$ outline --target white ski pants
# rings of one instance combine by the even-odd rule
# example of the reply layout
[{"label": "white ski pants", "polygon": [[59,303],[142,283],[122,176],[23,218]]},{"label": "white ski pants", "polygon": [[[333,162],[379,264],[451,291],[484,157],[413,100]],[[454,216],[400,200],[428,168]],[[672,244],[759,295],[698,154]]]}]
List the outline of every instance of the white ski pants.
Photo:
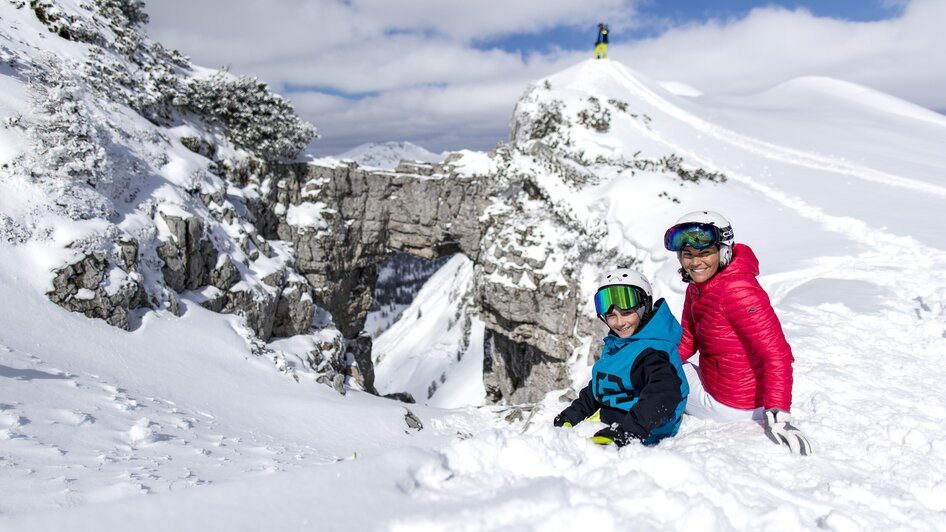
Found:
[{"label": "white ski pants", "polygon": [[690,390],[686,406],[685,413],[701,419],[706,419],[723,422],[746,421],[750,420],[761,421],[763,417],[763,408],[747,409],[739,409],[727,406],[719,402],[708,393],[703,386],[700,373],[699,367],[689,362],[684,362],[683,367]]}]

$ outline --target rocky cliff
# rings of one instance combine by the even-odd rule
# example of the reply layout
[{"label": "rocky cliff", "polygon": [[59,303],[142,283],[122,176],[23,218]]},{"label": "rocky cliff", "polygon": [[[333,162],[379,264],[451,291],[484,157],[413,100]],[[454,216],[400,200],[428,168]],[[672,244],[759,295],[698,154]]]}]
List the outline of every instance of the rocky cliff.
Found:
[{"label": "rocky cliff", "polygon": [[[312,164],[277,167],[263,179],[245,184],[261,192],[249,206],[264,237],[293,243],[296,270],[310,282],[317,305],[327,310],[346,340],[347,350],[357,363],[365,387],[371,390],[370,339],[362,329],[371,305],[379,266],[398,252],[430,259],[461,252],[473,261],[476,274],[475,291],[479,314],[489,329],[484,377],[493,400],[532,400],[548,390],[566,385],[565,363],[579,343],[574,334],[581,317],[575,300],[579,292],[570,269],[562,269],[589,249],[576,243],[591,239],[563,224],[536,188],[520,176],[507,175],[499,154],[467,154],[487,162],[488,174],[463,171],[464,155],[458,153],[439,165],[404,163],[394,172],[371,172],[350,163],[331,166]],[[297,214],[307,209],[314,213],[310,218]]]}]

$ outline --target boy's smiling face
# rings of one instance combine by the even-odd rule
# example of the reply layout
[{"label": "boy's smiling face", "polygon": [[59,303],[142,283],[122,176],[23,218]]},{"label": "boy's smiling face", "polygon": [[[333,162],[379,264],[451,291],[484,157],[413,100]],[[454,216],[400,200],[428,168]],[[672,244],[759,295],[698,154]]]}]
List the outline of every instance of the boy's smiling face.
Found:
[{"label": "boy's smiling face", "polygon": [[604,315],[605,321],[612,331],[621,338],[627,338],[633,335],[636,331],[640,323],[640,317],[636,309],[621,310],[615,305],[608,313]]}]

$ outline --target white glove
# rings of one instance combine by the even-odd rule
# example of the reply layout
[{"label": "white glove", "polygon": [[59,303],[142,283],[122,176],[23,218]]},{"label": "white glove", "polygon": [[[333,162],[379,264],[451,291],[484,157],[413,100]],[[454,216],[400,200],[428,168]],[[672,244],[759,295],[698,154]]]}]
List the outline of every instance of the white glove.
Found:
[{"label": "white glove", "polygon": [[777,444],[788,446],[792,453],[806,456],[811,454],[812,450],[810,444],[801,431],[791,424],[791,413],[774,407],[764,411],[764,426],[767,437]]}]

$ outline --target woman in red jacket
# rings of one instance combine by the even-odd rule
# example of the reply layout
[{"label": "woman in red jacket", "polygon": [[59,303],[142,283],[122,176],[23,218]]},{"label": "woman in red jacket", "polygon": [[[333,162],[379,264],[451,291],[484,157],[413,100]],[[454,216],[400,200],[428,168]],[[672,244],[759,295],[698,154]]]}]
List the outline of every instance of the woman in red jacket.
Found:
[{"label": "woman in red jacket", "polygon": [[699,350],[699,365],[683,364],[691,391],[685,412],[696,417],[721,421],[762,420],[766,434],[774,443],[787,445],[793,453],[809,455],[812,447],[802,433],[791,424],[792,352],[766,293],[756,279],[759,273],[759,261],[747,244],[734,244],[732,226],[723,216],[711,211],[697,211],[684,216],[665,232],[665,248],[676,252],[681,265],[680,274],[688,284],[682,315],[683,336],[678,350],[684,363]]}]

